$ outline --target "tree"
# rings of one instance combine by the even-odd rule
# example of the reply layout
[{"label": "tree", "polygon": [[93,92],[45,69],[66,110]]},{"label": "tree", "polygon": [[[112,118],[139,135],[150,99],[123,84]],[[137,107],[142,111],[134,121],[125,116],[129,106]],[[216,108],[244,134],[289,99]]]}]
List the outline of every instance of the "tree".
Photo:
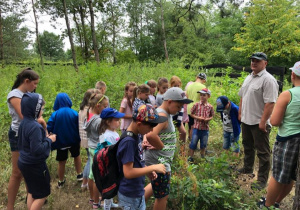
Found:
[{"label": "tree", "polygon": [[[42,55],[46,57],[50,60],[56,61],[59,60],[63,60],[65,55],[64,56],[64,51],[62,47],[63,46],[63,42],[60,36],[53,33],[52,32],[44,31],[43,33],[39,35],[40,43],[41,47]],[[35,51],[38,52],[38,44],[36,39],[35,47]]]},{"label": "tree", "polygon": [[277,64],[292,60],[292,58],[300,55],[300,27],[299,23],[300,19],[299,6],[294,1],[288,0],[253,0],[248,12],[246,12],[244,21],[245,25],[242,29],[242,32],[235,35],[236,46],[232,48],[246,56],[247,56],[256,51],[261,51],[266,53],[269,57],[271,61]]},{"label": "tree", "polygon": [[95,28],[94,11],[93,6],[93,0],[88,0],[89,10],[90,10],[91,24],[91,30],[92,36],[93,46],[95,57],[95,59],[98,65],[99,65],[100,61],[99,55],[98,46],[96,35]]}]

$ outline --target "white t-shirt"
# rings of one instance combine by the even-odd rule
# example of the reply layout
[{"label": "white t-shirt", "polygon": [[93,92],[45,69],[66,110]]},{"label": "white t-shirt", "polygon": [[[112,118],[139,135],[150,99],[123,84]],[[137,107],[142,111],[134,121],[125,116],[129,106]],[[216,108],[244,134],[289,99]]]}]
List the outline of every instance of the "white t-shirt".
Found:
[{"label": "white t-shirt", "polygon": [[113,145],[117,143],[117,142],[120,138],[119,134],[115,131],[112,131],[107,129],[101,136],[100,134],[99,141],[101,145],[103,143],[106,142],[109,144],[107,145]]},{"label": "white t-shirt", "polygon": [[14,132],[18,133],[18,129],[21,122],[21,120],[20,116],[19,116],[14,108],[9,101],[12,98],[18,98],[22,99],[22,98],[24,94],[23,92],[16,88],[9,92],[8,97],[7,95],[7,100],[9,111],[10,116],[11,114],[12,120],[11,127]]}]

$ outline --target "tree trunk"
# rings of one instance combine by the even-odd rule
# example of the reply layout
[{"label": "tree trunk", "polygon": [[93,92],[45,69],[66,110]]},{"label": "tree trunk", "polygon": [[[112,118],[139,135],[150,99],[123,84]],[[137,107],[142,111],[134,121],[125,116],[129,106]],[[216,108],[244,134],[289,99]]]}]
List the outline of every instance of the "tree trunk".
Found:
[{"label": "tree trunk", "polygon": [[4,54],[3,45],[4,47],[3,42],[3,32],[2,13],[1,8],[0,11],[0,61],[3,61],[4,58]]},{"label": "tree trunk", "polygon": [[35,27],[37,43],[38,45],[38,51],[40,56],[40,60],[43,72],[44,70],[44,64],[42,52],[41,47],[39,35],[38,24],[36,13],[35,5],[34,4],[34,0],[32,0],[32,7],[34,16],[35,24],[36,27]]},{"label": "tree trunk", "polygon": [[78,22],[76,16],[76,11],[77,10],[73,9],[73,19],[75,23],[79,38],[80,46],[81,50],[81,54],[82,58],[84,58],[85,60],[84,49],[82,38],[82,33]]},{"label": "tree trunk", "polygon": [[165,54],[166,61],[169,62],[169,59],[167,47],[166,36],[165,32],[164,19],[164,12],[163,3],[162,1],[164,0],[160,0],[161,16],[162,33],[163,42]]},{"label": "tree trunk", "polygon": [[92,0],[89,0],[89,7],[91,19],[91,29],[93,45],[95,56],[95,60],[96,60],[98,65],[100,64],[100,60],[99,56],[98,47],[96,36],[95,30],[94,15]]},{"label": "tree trunk", "polygon": [[77,72],[78,72],[78,68],[76,60],[76,54],[74,45],[73,40],[72,32],[70,26],[68,17],[66,5],[66,1],[64,0],[62,0],[63,5],[63,9],[65,17],[65,18],[67,29],[68,34],[71,47],[72,57],[73,61],[73,65],[76,71]]},{"label": "tree trunk", "polygon": [[112,50],[113,60],[113,64],[116,64],[116,48],[115,50],[116,46],[116,27],[115,23],[116,24],[114,12],[113,7],[112,8],[113,3],[111,1],[111,9],[112,25],[112,30],[113,28],[112,33],[113,37],[112,38]]},{"label": "tree trunk", "polygon": [[79,12],[81,20],[82,28],[83,32],[84,46],[85,58],[86,62],[89,57],[88,43],[87,38],[86,30],[85,25],[84,14],[84,10],[82,6],[79,7]]}]

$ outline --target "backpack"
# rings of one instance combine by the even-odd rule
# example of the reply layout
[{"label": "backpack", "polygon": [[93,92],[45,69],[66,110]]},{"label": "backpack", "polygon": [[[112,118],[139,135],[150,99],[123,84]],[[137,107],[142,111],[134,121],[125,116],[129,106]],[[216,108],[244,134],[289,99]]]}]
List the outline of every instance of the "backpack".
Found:
[{"label": "backpack", "polygon": [[133,132],[129,132],[125,131],[121,136],[120,140],[116,144],[108,146],[100,150],[94,155],[92,169],[96,185],[98,189],[102,196],[102,199],[108,199],[112,198],[117,195],[120,182],[123,177],[123,171],[119,172],[119,167],[117,159],[117,152],[119,143],[127,136],[134,136]]}]

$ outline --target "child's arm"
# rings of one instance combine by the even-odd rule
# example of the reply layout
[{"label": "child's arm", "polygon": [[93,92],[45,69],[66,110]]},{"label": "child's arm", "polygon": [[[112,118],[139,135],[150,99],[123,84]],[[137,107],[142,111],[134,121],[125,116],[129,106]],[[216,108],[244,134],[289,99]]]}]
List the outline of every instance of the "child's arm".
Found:
[{"label": "child's arm", "polygon": [[154,171],[156,172],[165,174],[166,172],[165,166],[163,164],[159,164],[143,167],[145,168],[134,168],[133,166],[133,162],[129,162],[125,164],[123,164],[123,171],[125,178],[130,179],[131,179],[135,178],[140,177],[153,172]]},{"label": "child's arm", "polygon": [[[146,137],[149,143],[157,149],[161,150],[164,146],[163,142],[160,140],[159,135],[160,131],[164,129],[168,126],[168,121],[166,121],[166,122],[158,124],[157,126],[153,128],[153,131],[146,134]],[[163,116],[167,116],[165,114],[161,113],[159,113],[159,115]]]},{"label": "child's arm", "polygon": [[21,99],[16,97],[13,97],[9,99],[9,102],[13,107],[21,120],[22,118],[23,120],[23,116],[21,112]]},{"label": "child's arm", "polygon": [[55,121],[55,116],[56,112],[52,113],[47,123],[47,131],[50,133],[52,133],[54,129]]},{"label": "child's arm", "polygon": [[287,106],[291,99],[291,95],[289,91],[283,91],[278,98],[271,116],[270,121],[273,126],[280,126],[280,125],[282,122],[286,109]]},{"label": "child's arm", "polygon": [[211,105],[210,117],[204,119],[204,121],[209,122],[214,116],[214,110],[212,106]]},{"label": "child's arm", "polygon": [[[119,112],[124,113],[125,113],[125,110],[128,105],[127,103],[127,99],[124,98],[121,103],[120,107]],[[122,118],[127,119],[131,119],[132,117],[132,115],[126,115]]]}]

